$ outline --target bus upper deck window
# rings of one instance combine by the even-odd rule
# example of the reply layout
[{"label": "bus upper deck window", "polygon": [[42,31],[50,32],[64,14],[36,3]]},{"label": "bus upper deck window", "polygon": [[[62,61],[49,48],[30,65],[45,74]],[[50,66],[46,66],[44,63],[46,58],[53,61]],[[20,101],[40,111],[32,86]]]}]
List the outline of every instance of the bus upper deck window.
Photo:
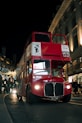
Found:
[{"label": "bus upper deck window", "polygon": [[44,42],[50,42],[50,38],[49,35],[45,34],[36,34],[35,37],[35,41]]}]

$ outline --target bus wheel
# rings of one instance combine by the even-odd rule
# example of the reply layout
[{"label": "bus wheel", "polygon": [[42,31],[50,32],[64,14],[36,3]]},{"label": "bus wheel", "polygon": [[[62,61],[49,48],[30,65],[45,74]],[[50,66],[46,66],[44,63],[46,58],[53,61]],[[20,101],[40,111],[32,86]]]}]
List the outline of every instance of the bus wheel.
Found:
[{"label": "bus wheel", "polygon": [[30,103],[30,88],[31,87],[27,86],[26,91],[26,102]]},{"label": "bus wheel", "polygon": [[67,94],[69,95],[64,96],[62,100],[64,102],[69,102],[71,98],[71,94]]},{"label": "bus wheel", "polygon": [[30,87],[27,87],[26,92],[26,102],[31,103],[29,104],[36,103],[38,99],[38,97],[34,95],[30,92]]}]

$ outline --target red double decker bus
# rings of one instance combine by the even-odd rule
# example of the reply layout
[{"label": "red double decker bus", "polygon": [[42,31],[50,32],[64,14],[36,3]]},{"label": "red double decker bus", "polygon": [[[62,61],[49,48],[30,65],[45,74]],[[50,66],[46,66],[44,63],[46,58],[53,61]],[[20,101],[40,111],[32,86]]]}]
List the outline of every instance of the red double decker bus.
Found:
[{"label": "red double decker bus", "polygon": [[22,99],[22,97],[26,97],[27,102],[32,103],[36,102],[39,99],[46,99],[55,101],[62,100],[63,102],[67,102],[70,101],[72,88],[70,83],[64,79],[64,73],[63,68],[65,64],[71,61],[71,60],[68,43],[67,42],[66,36],[62,34],[55,34],[53,35],[49,32],[32,32],[32,35],[28,39],[24,49],[24,52],[18,64],[19,71],[17,73],[18,79],[20,80],[19,82],[19,86],[17,96],[20,99]]}]

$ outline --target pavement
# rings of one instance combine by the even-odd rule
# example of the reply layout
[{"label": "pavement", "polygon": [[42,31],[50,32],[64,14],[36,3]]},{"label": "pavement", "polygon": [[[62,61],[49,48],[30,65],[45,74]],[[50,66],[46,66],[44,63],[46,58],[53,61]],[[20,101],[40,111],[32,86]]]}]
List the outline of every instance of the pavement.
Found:
[{"label": "pavement", "polygon": [[82,93],[80,94],[72,95],[71,97],[71,101],[74,102],[82,104]]}]

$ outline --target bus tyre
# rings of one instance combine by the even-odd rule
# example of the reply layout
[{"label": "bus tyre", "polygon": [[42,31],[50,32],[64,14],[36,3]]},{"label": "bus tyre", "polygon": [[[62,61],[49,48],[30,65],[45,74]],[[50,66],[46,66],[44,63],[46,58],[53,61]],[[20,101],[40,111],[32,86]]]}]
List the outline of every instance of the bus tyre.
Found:
[{"label": "bus tyre", "polygon": [[29,103],[29,99],[30,93],[30,88],[31,87],[27,86],[26,91],[26,102]]},{"label": "bus tyre", "polygon": [[37,96],[33,95],[30,91],[30,87],[27,87],[26,92],[26,102],[28,102],[30,104],[36,103],[38,99]]},{"label": "bus tyre", "polygon": [[26,101],[30,104],[36,103],[35,102],[35,98],[33,94],[29,92],[28,92],[26,97]]},{"label": "bus tyre", "polygon": [[64,96],[62,100],[64,102],[69,102],[71,98],[71,94],[67,94],[69,95]]},{"label": "bus tyre", "polygon": [[30,93],[29,96],[29,103],[32,104],[36,101],[35,100],[34,95]]}]

